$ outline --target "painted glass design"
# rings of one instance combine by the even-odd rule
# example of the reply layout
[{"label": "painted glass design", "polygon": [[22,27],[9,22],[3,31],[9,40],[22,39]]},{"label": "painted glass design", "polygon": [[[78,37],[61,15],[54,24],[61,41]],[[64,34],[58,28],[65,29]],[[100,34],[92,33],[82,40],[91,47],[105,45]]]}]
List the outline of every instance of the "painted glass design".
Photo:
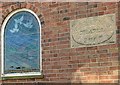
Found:
[{"label": "painted glass design", "polygon": [[40,63],[39,59],[40,53],[40,27],[38,21],[35,16],[31,13],[26,11],[20,11],[22,12],[18,12],[11,17],[8,21],[5,28],[4,39],[4,73],[6,74],[11,73],[15,73],[32,72],[38,72],[40,71],[40,67],[39,63]]}]

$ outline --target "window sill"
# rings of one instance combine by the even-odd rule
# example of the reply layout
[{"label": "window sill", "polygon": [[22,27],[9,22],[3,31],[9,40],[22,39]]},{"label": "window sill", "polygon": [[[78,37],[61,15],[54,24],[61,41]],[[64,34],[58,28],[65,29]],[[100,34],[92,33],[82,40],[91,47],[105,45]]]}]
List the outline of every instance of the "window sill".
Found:
[{"label": "window sill", "polygon": [[38,78],[43,79],[44,77],[44,75],[42,73],[41,75],[37,75],[25,76],[14,76],[6,77],[2,77],[1,80],[5,80],[14,79],[27,79],[34,78]]}]

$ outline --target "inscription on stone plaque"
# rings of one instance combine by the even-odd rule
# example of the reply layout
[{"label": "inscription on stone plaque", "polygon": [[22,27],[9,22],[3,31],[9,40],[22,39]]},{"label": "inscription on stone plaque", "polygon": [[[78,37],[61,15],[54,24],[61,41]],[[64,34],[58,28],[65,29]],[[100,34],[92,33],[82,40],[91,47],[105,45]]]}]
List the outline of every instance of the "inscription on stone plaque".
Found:
[{"label": "inscription on stone plaque", "polygon": [[116,25],[115,14],[108,14],[106,15],[98,16],[86,18],[79,19],[75,20],[71,20],[70,23],[70,31],[71,43],[71,47],[84,47],[88,46],[88,47],[92,46],[101,45],[112,44],[116,43],[116,31],[117,27]]}]

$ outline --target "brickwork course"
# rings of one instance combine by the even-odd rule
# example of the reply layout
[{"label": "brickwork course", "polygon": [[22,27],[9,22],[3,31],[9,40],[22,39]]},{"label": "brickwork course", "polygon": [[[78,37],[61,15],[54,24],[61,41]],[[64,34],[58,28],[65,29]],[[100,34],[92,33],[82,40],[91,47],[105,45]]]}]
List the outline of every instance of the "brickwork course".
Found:
[{"label": "brickwork course", "polygon": [[[120,78],[119,73],[120,68],[119,61],[120,57],[119,56],[120,44],[119,46],[120,38],[120,22],[119,18],[120,14],[119,12],[120,8],[120,3],[118,2],[0,2],[0,16],[1,14],[0,21],[0,26],[2,26],[2,24],[7,16],[8,15],[13,11],[18,10],[16,9],[26,8],[31,10],[35,12],[38,16],[41,22],[42,28],[42,65],[44,78],[31,78],[15,79],[11,79],[1,80],[1,83],[27,83],[32,82],[30,83],[37,82],[58,82],[79,83],[118,83]],[[117,30],[116,32],[117,42],[116,44],[104,45],[99,46],[85,47],[71,48],[70,43],[70,20],[72,20],[90,17],[99,16],[109,14],[114,14],[112,13],[116,14],[116,20]],[[30,84],[25,84],[28,85]]]}]

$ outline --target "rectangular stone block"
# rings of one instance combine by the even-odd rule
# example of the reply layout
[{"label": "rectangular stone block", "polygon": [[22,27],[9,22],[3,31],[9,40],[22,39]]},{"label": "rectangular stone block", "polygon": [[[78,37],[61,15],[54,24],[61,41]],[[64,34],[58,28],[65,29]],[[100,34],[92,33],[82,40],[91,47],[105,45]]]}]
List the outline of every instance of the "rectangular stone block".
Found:
[{"label": "rectangular stone block", "polygon": [[99,16],[84,18],[75,20],[71,20],[70,23],[70,31],[71,43],[71,47],[75,48],[78,47],[84,47],[97,46],[102,45],[115,44],[116,42],[116,28],[117,30],[116,22],[116,18],[115,14],[108,14],[106,15]]}]

